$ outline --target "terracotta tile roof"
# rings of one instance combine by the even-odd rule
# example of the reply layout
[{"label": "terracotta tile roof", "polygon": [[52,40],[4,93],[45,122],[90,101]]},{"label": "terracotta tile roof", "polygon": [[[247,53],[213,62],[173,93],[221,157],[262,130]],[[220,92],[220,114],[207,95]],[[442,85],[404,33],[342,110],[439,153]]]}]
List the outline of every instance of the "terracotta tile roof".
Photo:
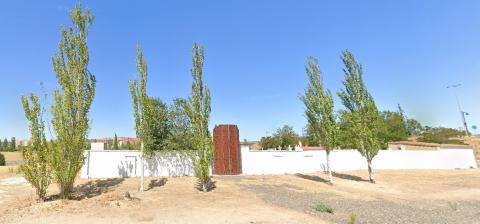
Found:
[{"label": "terracotta tile roof", "polygon": [[314,150],[323,150],[325,149],[321,146],[303,146],[303,150],[305,151]]}]

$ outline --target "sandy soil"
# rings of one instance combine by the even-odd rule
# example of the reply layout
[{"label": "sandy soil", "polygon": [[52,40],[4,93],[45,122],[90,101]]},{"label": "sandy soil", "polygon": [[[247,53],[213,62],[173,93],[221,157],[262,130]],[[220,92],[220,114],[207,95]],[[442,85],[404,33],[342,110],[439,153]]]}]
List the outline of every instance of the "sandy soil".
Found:
[{"label": "sandy soil", "polygon": [[[217,181],[215,189],[208,193],[203,193],[194,188],[196,182],[195,178],[189,177],[169,178],[163,186],[156,186],[144,193],[137,192],[138,178],[123,179],[94,180],[90,181],[82,180],[78,187],[81,193],[75,195],[81,200],[70,200],[66,201],[58,200],[36,203],[32,190],[27,184],[2,186],[0,182],[0,189],[9,194],[0,208],[0,223],[27,223],[44,224],[67,223],[71,224],[96,223],[326,223],[317,218],[307,214],[283,208],[272,206],[257,198],[251,193],[243,191],[231,181]],[[132,200],[125,200],[123,194],[127,191],[131,192]],[[56,192],[53,186],[50,193]]]},{"label": "sandy soil", "polygon": [[[236,182],[245,189],[255,193],[259,197],[273,205],[299,211],[317,216],[321,219],[335,223],[347,223],[352,215],[356,215],[358,223],[463,223],[467,224],[476,223],[480,220],[480,170],[476,169],[468,170],[418,171],[383,171],[377,172],[377,184],[372,184],[367,181],[367,172],[363,171],[340,173],[334,174],[335,184],[332,186],[326,183],[326,175],[322,173],[256,177],[252,178],[224,177]],[[335,209],[335,214],[324,213],[313,210],[313,206],[319,203],[327,204]]]},{"label": "sandy soil", "polygon": [[21,152],[0,152],[2,154],[5,156],[5,160],[14,161],[24,160],[23,159],[23,157]]},{"label": "sandy soil", "polygon": [[18,174],[18,166],[0,166],[0,178],[6,177],[13,176]]},{"label": "sandy soil", "polygon": [[333,186],[326,184],[327,180],[324,173],[269,176],[260,176],[242,179],[241,183],[246,184],[258,184],[262,185],[266,183],[277,185],[289,184],[308,192],[330,192],[345,197],[362,200],[371,200],[379,198],[387,200],[411,200],[422,201],[430,199],[459,200],[466,200],[473,199],[480,200],[480,169],[468,169],[464,170],[419,170],[393,171],[377,171],[375,174],[377,181],[376,185],[368,182],[368,173],[365,171],[358,171],[339,173],[334,174],[334,180],[335,184]]},{"label": "sandy soil", "polygon": [[[470,170],[424,171],[385,171],[377,172],[378,184],[371,184],[366,181],[367,173],[364,171],[336,174],[334,187],[325,183],[325,173],[270,176],[215,176],[216,188],[208,193],[203,193],[194,188],[196,182],[195,178],[188,177],[161,179],[148,179],[146,183],[156,180],[156,184],[149,190],[142,193],[137,191],[138,178],[125,179],[79,180],[75,196],[76,200],[53,200],[42,203],[35,203],[34,190],[27,184],[21,183],[17,177],[7,177],[9,184],[0,181],[0,223],[71,223],[185,223],[325,223],[332,222],[337,223],[336,219],[330,219],[312,212],[275,203],[253,190],[257,186],[289,190],[303,195],[328,194],[329,198],[358,203],[364,201],[379,201],[401,203],[420,203],[427,206],[441,200],[451,202],[469,202],[480,203],[480,169]],[[53,195],[59,191],[53,185],[48,194]],[[134,199],[127,200],[123,197],[127,190]],[[312,204],[293,204],[309,208]],[[288,200],[296,201],[295,197]],[[450,206],[445,203],[444,208]]]}]

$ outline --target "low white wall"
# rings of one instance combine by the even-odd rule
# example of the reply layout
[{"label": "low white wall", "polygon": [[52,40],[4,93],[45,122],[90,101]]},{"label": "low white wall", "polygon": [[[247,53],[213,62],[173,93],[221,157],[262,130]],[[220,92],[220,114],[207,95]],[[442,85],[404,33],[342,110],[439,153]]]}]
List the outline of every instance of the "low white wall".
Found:
[{"label": "low white wall", "polygon": [[[86,150],[84,153],[86,159],[81,171],[81,178],[99,178],[122,177],[133,177],[140,176],[140,152],[131,150],[101,150],[97,151],[93,150]],[[193,164],[190,156],[183,152],[158,152],[151,158],[146,158],[144,166],[145,168],[144,172],[145,176],[194,176]]]},{"label": "low white wall", "polygon": [[316,172],[321,170],[321,165],[324,161],[325,155],[325,151],[250,151],[248,146],[242,146],[241,150],[242,166],[242,174],[272,174],[295,173],[309,173]]},{"label": "low white wall", "polygon": [[[325,170],[326,164],[326,156],[325,151],[321,150],[315,151],[250,151],[248,146],[242,146],[242,174],[272,174],[295,173],[311,173]],[[477,168],[477,166],[472,149],[449,149],[447,150],[426,150],[404,151],[382,150],[374,159],[372,163],[374,169],[456,169]],[[367,166],[365,158],[356,150],[335,150],[331,152],[331,164],[333,172],[334,171],[366,170]]]},{"label": "low white wall", "polygon": [[[326,167],[326,155],[324,150],[306,151],[250,151],[248,146],[241,146],[242,174],[260,175],[264,174],[309,173],[324,171]],[[412,151],[382,150],[373,160],[373,169],[455,169],[478,168],[472,149],[447,149],[445,150],[416,150]],[[85,155],[85,163],[81,172],[81,178],[135,177],[140,175],[140,152],[127,150],[86,150]],[[189,155],[184,152],[157,152],[152,158],[145,161],[145,176],[194,176],[193,164]],[[367,170],[366,159],[356,150],[333,150],[331,154],[332,171]]]}]

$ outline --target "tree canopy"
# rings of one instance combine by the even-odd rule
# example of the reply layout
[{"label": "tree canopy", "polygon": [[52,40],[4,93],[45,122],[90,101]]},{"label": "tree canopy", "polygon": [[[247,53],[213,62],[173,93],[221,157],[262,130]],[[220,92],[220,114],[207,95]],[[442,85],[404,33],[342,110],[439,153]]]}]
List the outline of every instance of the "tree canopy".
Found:
[{"label": "tree canopy", "polygon": [[278,147],[279,147],[283,150],[285,150],[290,146],[293,150],[298,143],[300,139],[299,135],[294,131],[292,126],[286,125],[282,127],[277,129],[273,136],[268,136],[262,137],[261,141],[260,142],[261,146],[264,150],[269,149],[274,149]]},{"label": "tree canopy", "polygon": [[379,132],[378,130],[379,112],[372,96],[368,91],[363,79],[363,70],[361,65],[356,60],[353,54],[348,51],[344,51],[341,58],[345,66],[343,70],[344,74],[344,79],[342,82],[344,88],[337,93],[346,109],[347,110],[343,111],[344,121],[348,123],[348,128],[347,130],[352,139],[351,143],[367,160],[371,183],[375,181],[371,168],[371,163],[373,159],[378,153],[380,146]]},{"label": "tree canopy", "polygon": [[93,15],[87,7],[84,11],[79,3],[70,12],[73,25],[66,29],[62,27],[61,31],[62,37],[59,44],[59,50],[52,59],[53,63],[53,67],[60,87],[55,90],[54,95],[54,103],[52,107],[52,125],[56,138],[52,162],[52,166],[54,170],[55,182],[59,185],[62,197],[67,198],[72,192],[75,179],[83,164],[84,159],[83,155],[83,151],[88,143],[87,139],[90,126],[89,111],[95,95],[96,77],[89,71],[88,66],[90,57],[87,42],[87,37],[94,19]]}]

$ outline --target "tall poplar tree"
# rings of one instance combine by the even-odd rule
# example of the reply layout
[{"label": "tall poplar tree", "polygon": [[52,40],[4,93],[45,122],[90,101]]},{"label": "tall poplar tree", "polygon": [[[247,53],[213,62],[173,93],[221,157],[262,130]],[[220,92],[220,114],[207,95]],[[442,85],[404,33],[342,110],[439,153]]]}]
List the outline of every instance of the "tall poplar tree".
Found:
[{"label": "tall poplar tree", "polygon": [[368,166],[369,178],[372,183],[375,183],[375,179],[372,168],[372,161],[380,149],[380,143],[378,135],[378,127],[379,113],[373,98],[371,94],[368,91],[363,79],[363,70],[361,65],[356,60],[353,54],[345,49],[342,53],[341,58],[345,66],[343,70],[344,74],[344,80],[342,81],[344,88],[338,92],[338,96],[341,98],[342,102],[346,109],[346,115],[349,126],[348,130],[352,139],[352,143],[362,155],[366,158]]},{"label": "tall poplar tree", "polygon": [[210,176],[210,167],[213,155],[213,152],[211,135],[208,128],[211,109],[211,104],[210,91],[203,81],[204,48],[196,43],[195,43],[192,50],[192,65],[191,72],[193,80],[191,96],[183,104],[192,126],[193,132],[193,140],[196,151],[196,157],[194,158],[195,174],[199,179],[203,191],[206,192],[209,190],[209,184],[211,183]]},{"label": "tall poplar tree", "polygon": [[308,57],[308,63],[305,67],[307,76],[309,82],[304,94],[305,95],[299,97],[305,105],[305,114],[308,122],[308,126],[313,139],[319,139],[321,145],[325,148],[327,161],[327,170],[329,178],[329,182],[333,183],[330,159],[330,152],[338,146],[338,126],[336,120],[336,115],[334,111],[334,101],[331,92],[324,87],[320,69],[318,63],[318,59],[312,57]]},{"label": "tall poplar tree", "polygon": [[138,77],[129,82],[130,90],[132,97],[134,112],[135,128],[137,137],[141,139],[141,175],[140,190],[144,191],[144,161],[145,157],[152,157],[155,151],[163,150],[166,149],[166,141],[169,135],[168,124],[168,109],[163,101],[159,99],[150,97],[147,94],[147,90],[148,68],[146,59],[144,57],[140,47],[138,45],[137,50],[137,67]]},{"label": "tall poplar tree", "polygon": [[59,186],[62,198],[68,198],[73,189],[75,179],[83,164],[84,160],[83,152],[86,148],[88,143],[87,139],[89,128],[89,111],[94,98],[96,81],[95,76],[88,70],[89,58],[89,51],[87,43],[87,39],[94,17],[88,8],[83,10],[81,4],[77,4],[70,12],[73,25],[67,28],[62,27],[61,31],[62,37],[59,43],[59,51],[53,56],[53,66],[60,88],[57,88],[54,93],[54,104],[52,107],[52,119],[53,129],[56,136],[55,147],[53,147],[52,166],[54,173],[55,181]]},{"label": "tall poplar tree", "polygon": [[136,64],[138,75],[135,79],[129,81],[130,92],[132,96],[133,107],[135,126],[136,135],[141,141],[141,154],[140,158],[141,168],[141,172],[140,185],[139,190],[144,192],[144,144],[145,138],[146,120],[144,115],[147,109],[149,101],[146,88],[148,75],[148,68],[146,59],[144,57],[140,46],[137,46],[137,53]]}]

